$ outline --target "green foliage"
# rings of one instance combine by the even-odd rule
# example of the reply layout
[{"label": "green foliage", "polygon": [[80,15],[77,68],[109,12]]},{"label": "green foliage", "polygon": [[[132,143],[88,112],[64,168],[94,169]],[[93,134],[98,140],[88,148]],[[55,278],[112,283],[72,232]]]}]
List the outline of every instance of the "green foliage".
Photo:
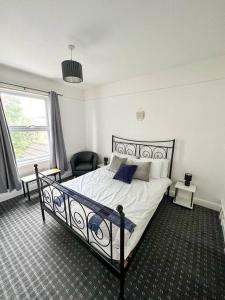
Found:
[{"label": "green foliage", "polygon": [[22,158],[29,146],[33,143],[34,137],[33,138],[34,132],[11,132],[11,137],[17,159],[18,159]]},{"label": "green foliage", "polygon": [[18,126],[23,125],[27,126],[31,125],[31,119],[23,113],[23,112],[20,100],[15,98],[14,96],[7,96],[7,97],[5,100],[3,97],[4,101],[4,110],[6,115],[7,121],[9,126],[18,125]]},{"label": "green foliage", "polygon": [[[28,132],[22,131],[11,131],[10,133],[16,156],[17,160],[18,159],[22,158],[30,146],[35,142],[39,142],[46,143],[47,141],[47,136],[46,132],[38,132],[32,131]],[[4,111],[6,116],[7,122],[9,126],[27,126],[32,125],[32,121],[29,117],[24,114],[21,104],[20,100],[13,96],[7,95],[7,98],[3,99]]]}]

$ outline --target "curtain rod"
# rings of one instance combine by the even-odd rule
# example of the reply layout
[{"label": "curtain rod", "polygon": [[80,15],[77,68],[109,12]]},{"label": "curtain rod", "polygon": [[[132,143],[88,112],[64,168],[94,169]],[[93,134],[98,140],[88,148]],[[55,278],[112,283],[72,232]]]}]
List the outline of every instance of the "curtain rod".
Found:
[{"label": "curtain rod", "polygon": [[[27,90],[33,91],[31,90],[44,93],[48,94],[50,93],[49,91],[41,90],[33,88],[23,86],[15,84],[3,82],[0,82],[0,84],[2,84],[16,87],[23,88],[25,92]],[[58,96],[62,96],[64,95],[60,94],[57,93]]]}]

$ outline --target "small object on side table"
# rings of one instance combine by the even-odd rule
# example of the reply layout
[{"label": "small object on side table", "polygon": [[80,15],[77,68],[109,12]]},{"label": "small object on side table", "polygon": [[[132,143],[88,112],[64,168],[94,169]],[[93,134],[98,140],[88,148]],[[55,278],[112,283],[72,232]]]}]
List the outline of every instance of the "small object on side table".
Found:
[{"label": "small object on side table", "polygon": [[108,157],[104,157],[104,165],[107,165],[108,163]]},{"label": "small object on side table", "polygon": [[185,186],[190,186],[190,183],[192,179],[192,174],[190,173],[185,173],[185,178],[184,176],[185,182]]},{"label": "small object on side table", "polygon": [[[184,182],[178,181],[175,186],[175,197],[173,201],[174,204],[177,204],[187,208],[192,209],[193,207],[193,200],[194,194],[196,191],[196,185],[192,184],[191,184],[188,186],[186,186]],[[178,196],[178,191],[180,190],[192,193],[191,194],[191,199],[189,199],[182,197]]]}]

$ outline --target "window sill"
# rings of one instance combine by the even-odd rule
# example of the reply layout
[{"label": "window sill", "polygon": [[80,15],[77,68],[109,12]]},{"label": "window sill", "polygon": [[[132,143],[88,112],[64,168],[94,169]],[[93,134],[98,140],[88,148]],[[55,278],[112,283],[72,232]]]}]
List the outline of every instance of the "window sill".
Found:
[{"label": "window sill", "polygon": [[41,159],[43,160],[38,159],[30,161],[22,164],[18,164],[18,168],[19,176],[21,177],[35,173],[34,172],[34,164],[36,164],[37,162],[39,170],[46,170],[50,168],[50,160],[49,158],[47,159]]},{"label": "window sill", "polygon": [[50,157],[48,156],[44,156],[46,157],[39,157],[25,160],[21,161],[23,160],[19,161],[18,159],[17,164],[18,168],[20,168],[26,166],[33,165],[37,163],[48,162],[50,161]]}]

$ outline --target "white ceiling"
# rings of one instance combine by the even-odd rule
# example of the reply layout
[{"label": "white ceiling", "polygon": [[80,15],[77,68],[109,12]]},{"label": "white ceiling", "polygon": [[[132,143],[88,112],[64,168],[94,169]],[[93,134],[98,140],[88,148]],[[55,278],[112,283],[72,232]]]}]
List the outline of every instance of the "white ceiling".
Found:
[{"label": "white ceiling", "polygon": [[73,58],[83,64],[84,83],[93,85],[106,83],[152,73],[164,69],[211,57],[225,54],[225,0],[219,0],[71,0],[0,0],[0,63],[55,79],[61,79],[61,61],[69,57],[68,44],[73,42],[77,47]]}]

